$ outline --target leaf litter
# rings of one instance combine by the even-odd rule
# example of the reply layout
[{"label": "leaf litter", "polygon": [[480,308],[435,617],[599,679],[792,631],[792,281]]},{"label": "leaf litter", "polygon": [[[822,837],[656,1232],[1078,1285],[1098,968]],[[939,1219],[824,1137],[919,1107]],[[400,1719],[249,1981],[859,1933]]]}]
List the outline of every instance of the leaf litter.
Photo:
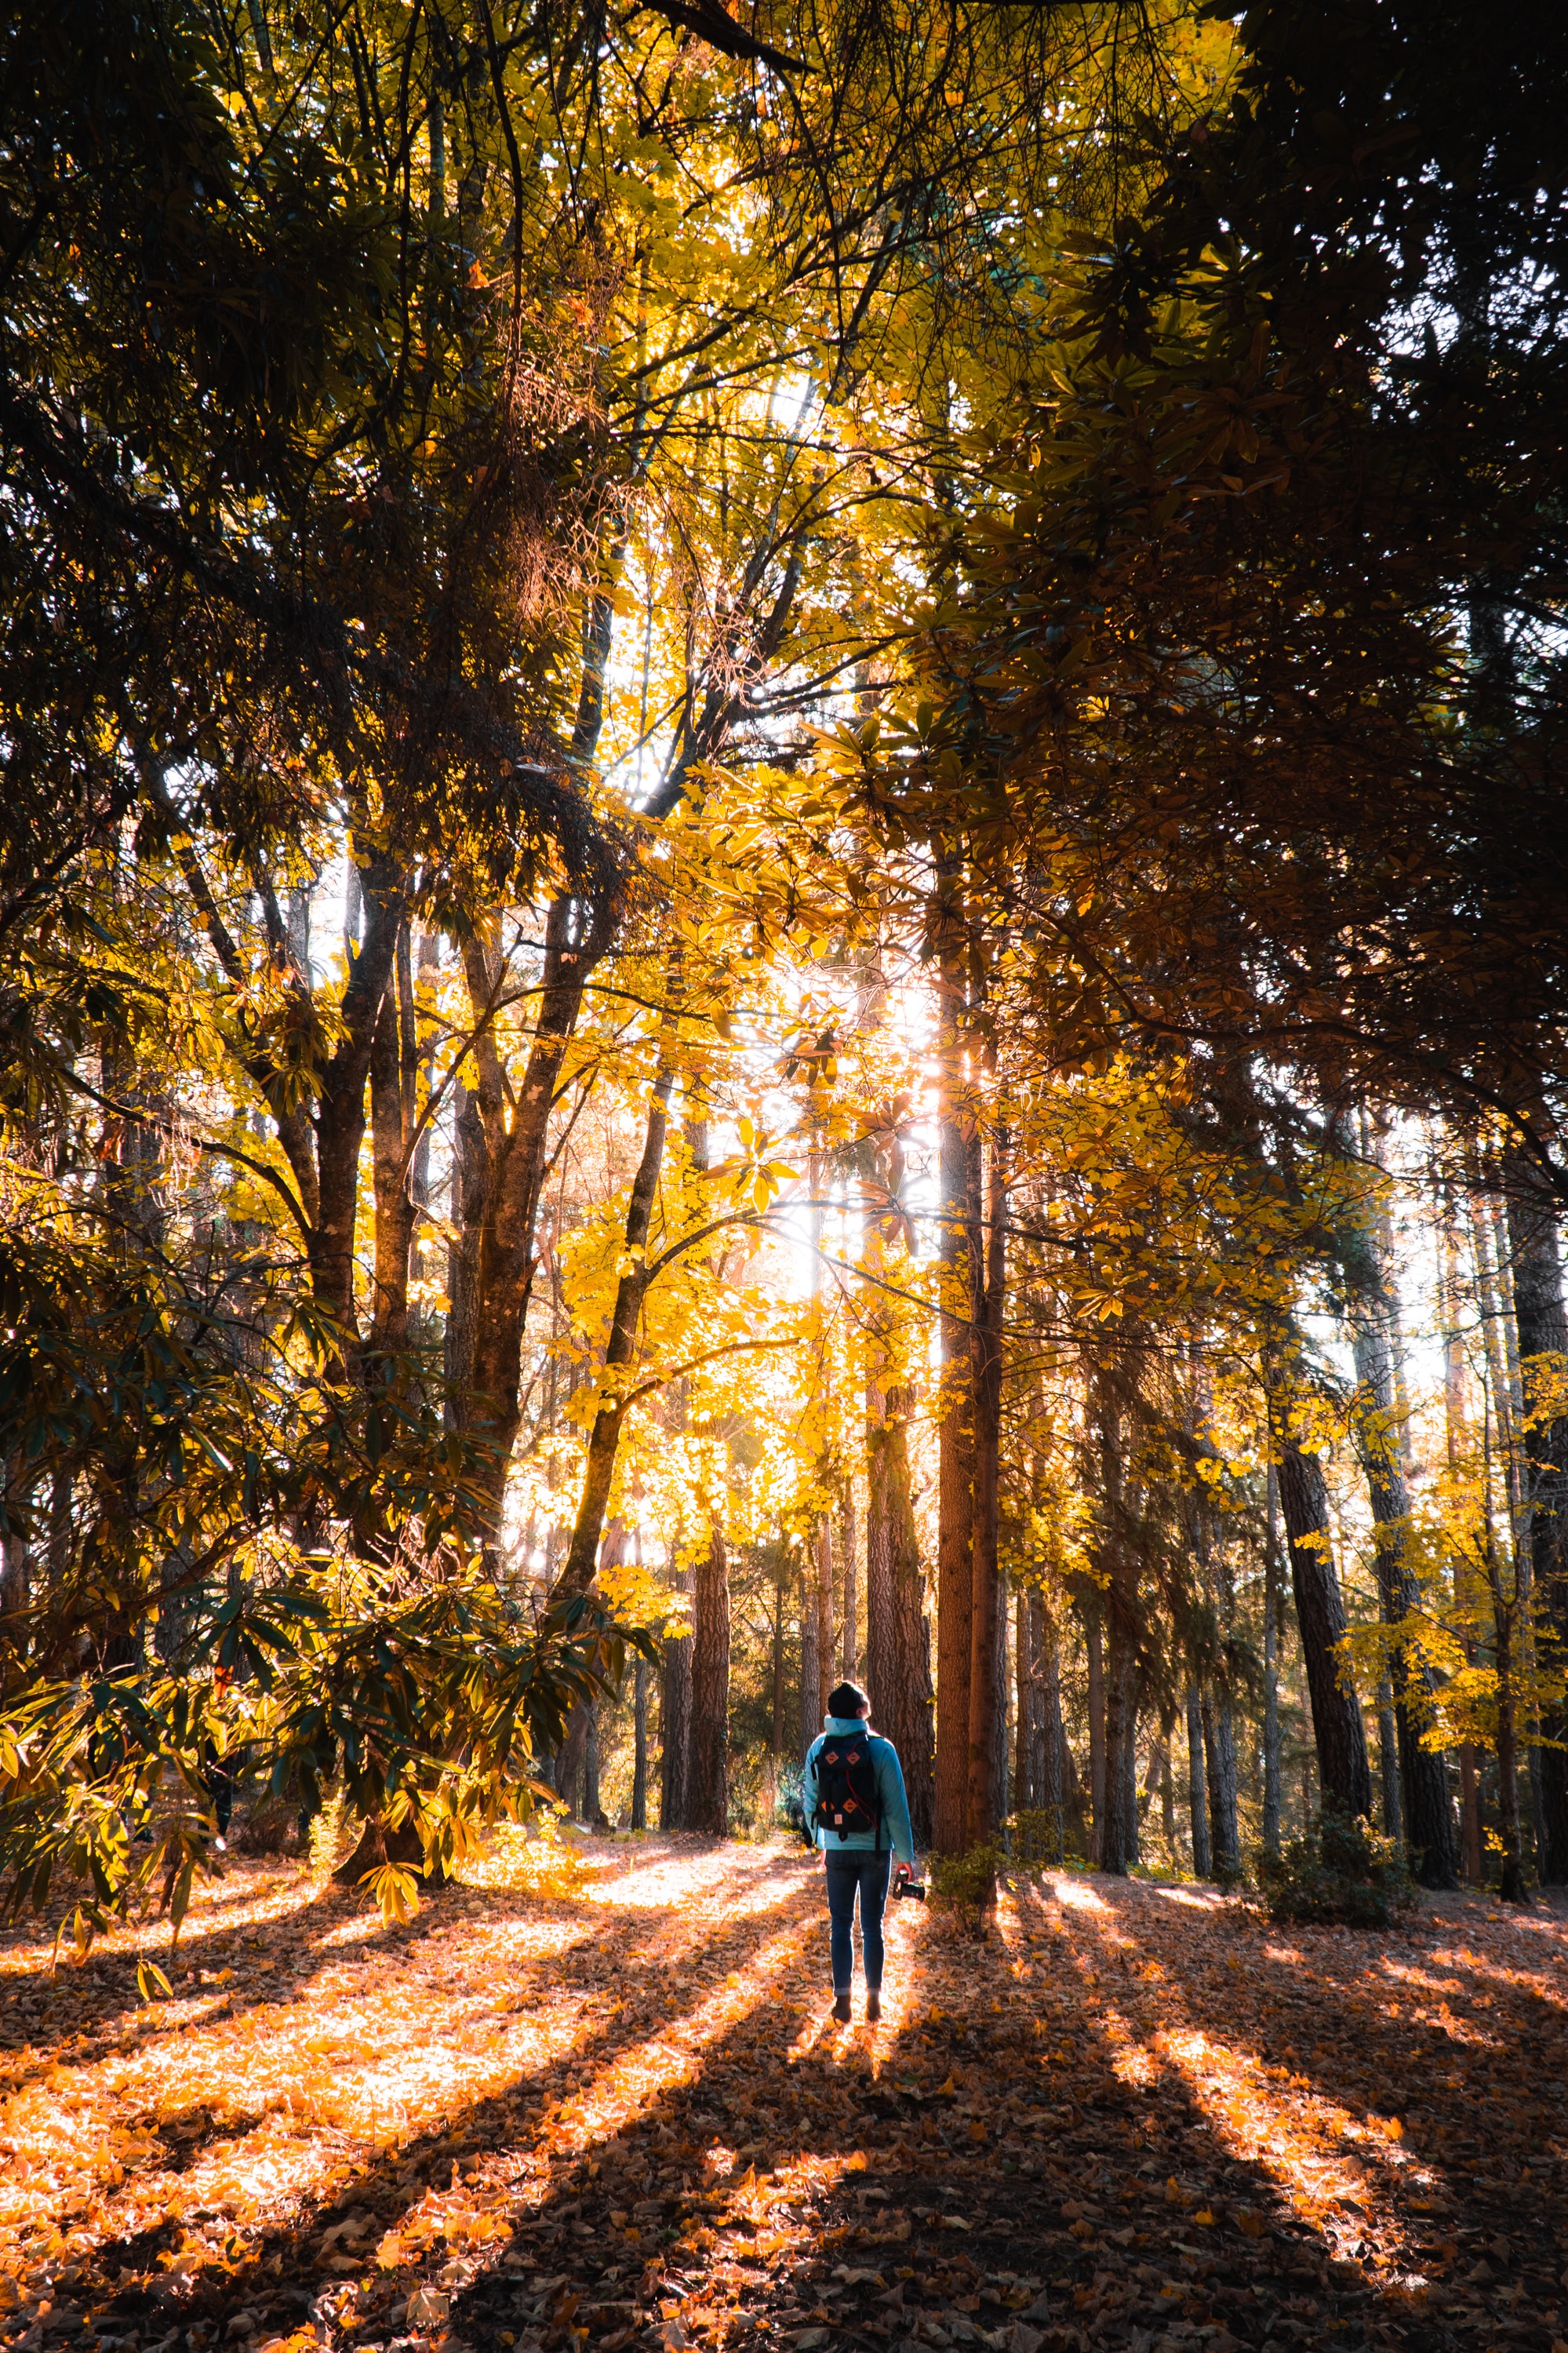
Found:
[{"label": "leaf litter", "polygon": [[[51,1946],[14,1931],[0,1956],[0,2341],[25,2353],[96,2347],[103,2353],[447,2353],[781,2345],[796,2350],[986,2346],[1008,2353],[1358,2345],[1567,2349],[1568,1916],[1542,1905],[1520,1916],[1442,1898],[1387,1933],[1269,1928],[1240,1905],[1199,1890],[1054,1873],[1004,1894],[995,1934],[978,1946],[907,1905],[892,1908],[883,2023],[832,2025],[819,1888],[811,1866],[784,1850],[657,1839],[590,1845],[544,1878],[506,1842],[402,1926],[282,1864],[235,1862],[197,1899],[175,1952],[127,1930],[51,1973]],[[167,1999],[141,2000],[136,1969],[151,1958],[171,1983]]]}]

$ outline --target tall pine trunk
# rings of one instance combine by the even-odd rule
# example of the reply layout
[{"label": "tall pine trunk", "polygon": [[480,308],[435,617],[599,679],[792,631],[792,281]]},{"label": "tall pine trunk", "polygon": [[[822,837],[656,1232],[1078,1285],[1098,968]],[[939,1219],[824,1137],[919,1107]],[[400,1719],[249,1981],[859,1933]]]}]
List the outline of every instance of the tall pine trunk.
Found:
[{"label": "tall pine trunk", "polygon": [[942,943],[939,1134],[941,1198],[940,1255],[942,1373],[940,1405],[937,1620],[937,1712],[932,1842],[941,1853],[957,1855],[966,1848],[970,1783],[972,1664],[973,1653],[973,1540],[975,1345],[980,1284],[976,1243],[979,1141],[963,1065],[964,944],[960,928],[957,939],[945,935]]},{"label": "tall pine trunk", "polygon": [[728,1820],[728,1716],[731,1644],[731,1620],[727,1553],[721,1527],[716,1514],[710,1514],[710,1543],[696,1567],[690,1666],[689,1760],[688,1778],[688,1828],[712,1837],[724,1836]]},{"label": "tall pine trunk", "polygon": [[[660,1829],[668,1832],[689,1829],[691,1704],[692,1635],[666,1636],[663,1647],[660,1715],[661,1757]],[[678,1594],[690,1592],[689,1572],[673,1568],[669,1581]]]},{"label": "tall pine trunk", "polygon": [[[1564,1314],[1556,1216],[1553,1205],[1532,1167],[1517,1153],[1506,1164],[1507,1217],[1519,1350],[1528,1407],[1533,1364],[1568,1355],[1568,1323]],[[1538,1621],[1561,1655],[1568,1651],[1568,1418],[1548,1418],[1526,1436],[1523,1499],[1531,1588]],[[1568,1885],[1568,1708],[1559,1705],[1542,1716],[1540,1779],[1542,1839],[1539,1874],[1543,1884]]]},{"label": "tall pine trunk", "polygon": [[[1392,1270],[1380,1237],[1362,1225],[1342,1236],[1342,1256],[1347,1275],[1353,1354],[1360,1395],[1354,1430],[1372,1505],[1375,1572],[1383,1617],[1394,1629],[1419,1618],[1424,1603],[1410,1560],[1410,1504],[1402,1457]],[[1397,1757],[1384,1772],[1385,1825],[1394,1836],[1401,1815],[1415,1873],[1424,1886],[1443,1890],[1458,1884],[1458,1851],[1445,1758],[1424,1746],[1422,1736],[1431,1713],[1432,1682],[1414,1642],[1401,1638],[1389,1658]]]},{"label": "tall pine trunk", "polygon": [[898,1750],[902,1765],[915,1843],[923,1848],[932,1841],[932,1699],[929,1642],[924,1612],[924,1581],[919,1554],[908,1436],[915,1393],[902,1382],[882,1394],[868,1376],[867,1665],[874,1721]]},{"label": "tall pine trunk", "polygon": [[969,1725],[969,1781],[965,1841],[971,1847],[988,1843],[996,1834],[1002,1811],[1005,1766],[1005,1623],[998,1551],[998,1519],[1003,1356],[1002,1337],[1005,1277],[1005,1143],[1000,1134],[993,1144],[986,1199],[984,1293],[974,1328],[973,1472]]},{"label": "tall pine trunk", "polygon": [[1340,1646],[1349,1626],[1333,1561],[1325,1480],[1318,1457],[1305,1453],[1294,1435],[1284,1430],[1278,1440],[1279,1492],[1292,1575],[1293,1592],[1310,1694],[1321,1799],[1324,1807],[1350,1818],[1371,1816],[1372,1803],[1370,1766],[1361,1708]]},{"label": "tall pine trunk", "polygon": [[1275,1465],[1269,1461],[1268,1480],[1263,1641],[1264,1704],[1262,1732],[1263,1788],[1261,1837],[1266,1852],[1278,1853],[1280,1844],[1280,1735],[1279,1698],[1279,1565],[1278,1492]]},{"label": "tall pine trunk", "polygon": [[1213,1862],[1209,1833],[1202,1706],[1196,1684],[1189,1684],[1184,1697],[1188,1765],[1187,1782],[1190,1831],[1194,1874],[1205,1881],[1212,1876]]}]

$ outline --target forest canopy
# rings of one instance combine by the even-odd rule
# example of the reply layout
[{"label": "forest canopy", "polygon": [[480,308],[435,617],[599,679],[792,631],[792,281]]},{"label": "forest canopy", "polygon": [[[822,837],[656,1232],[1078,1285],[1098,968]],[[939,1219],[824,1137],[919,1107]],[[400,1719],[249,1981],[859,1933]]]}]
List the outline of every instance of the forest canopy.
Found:
[{"label": "forest canopy", "polygon": [[1568,1196],[1568,829],[1563,822],[1568,56],[1556,11],[1423,0],[1122,5],[500,5],[479,0],[28,1],[0,26],[0,1852],[16,1905],[68,1892],[83,1943],[150,1891],[181,1909],[230,1823],[287,1840],[341,1801],[363,1832],[347,1870],[403,1912],[495,1822],[558,1799],[584,1820],[737,1835],[778,1820],[836,1682],[860,1673],[902,1760],[921,1846],[1267,1882],[1289,1841],[1385,1841],[1425,1885],[1568,1883],[1568,1362],[1559,1233]]}]

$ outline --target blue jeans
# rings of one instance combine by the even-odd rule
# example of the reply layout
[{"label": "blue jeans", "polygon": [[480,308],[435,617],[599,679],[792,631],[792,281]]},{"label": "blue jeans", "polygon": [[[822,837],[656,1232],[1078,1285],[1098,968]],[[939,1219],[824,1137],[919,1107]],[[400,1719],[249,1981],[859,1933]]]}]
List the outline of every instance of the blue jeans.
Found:
[{"label": "blue jeans", "polygon": [[868,1991],[880,1990],[884,1961],[882,1915],[889,1884],[891,1852],[845,1849],[826,1852],[826,1872],[830,1923],[830,1947],[835,1996],[848,1994],[854,1975],[853,1926],[857,1897],[859,1901],[864,1976]]}]

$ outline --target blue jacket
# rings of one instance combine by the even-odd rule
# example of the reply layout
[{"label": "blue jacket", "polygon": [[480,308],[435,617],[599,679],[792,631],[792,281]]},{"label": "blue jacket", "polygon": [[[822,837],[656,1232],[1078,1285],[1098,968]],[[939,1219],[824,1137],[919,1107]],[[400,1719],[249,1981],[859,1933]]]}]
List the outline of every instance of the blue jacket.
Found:
[{"label": "blue jacket", "polygon": [[[874,1733],[868,1736],[881,1810],[879,1831],[842,1833],[822,1830],[813,1830],[813,1842],[828,1852],[885,1850],[889,1847],[898,1861],[912,1866],[914,1861],[911,1828],[902,1772],[897,1752],[889,1742]],[[825,1743],[835,1736],[842,1738],[866,1730],[863,1719],[828,1716],[825,1732],[814,1741],[805,1759],[802,1788],[802,1800],[807,1827],[813,1823],[818,1799],[817,1760]]]}]

